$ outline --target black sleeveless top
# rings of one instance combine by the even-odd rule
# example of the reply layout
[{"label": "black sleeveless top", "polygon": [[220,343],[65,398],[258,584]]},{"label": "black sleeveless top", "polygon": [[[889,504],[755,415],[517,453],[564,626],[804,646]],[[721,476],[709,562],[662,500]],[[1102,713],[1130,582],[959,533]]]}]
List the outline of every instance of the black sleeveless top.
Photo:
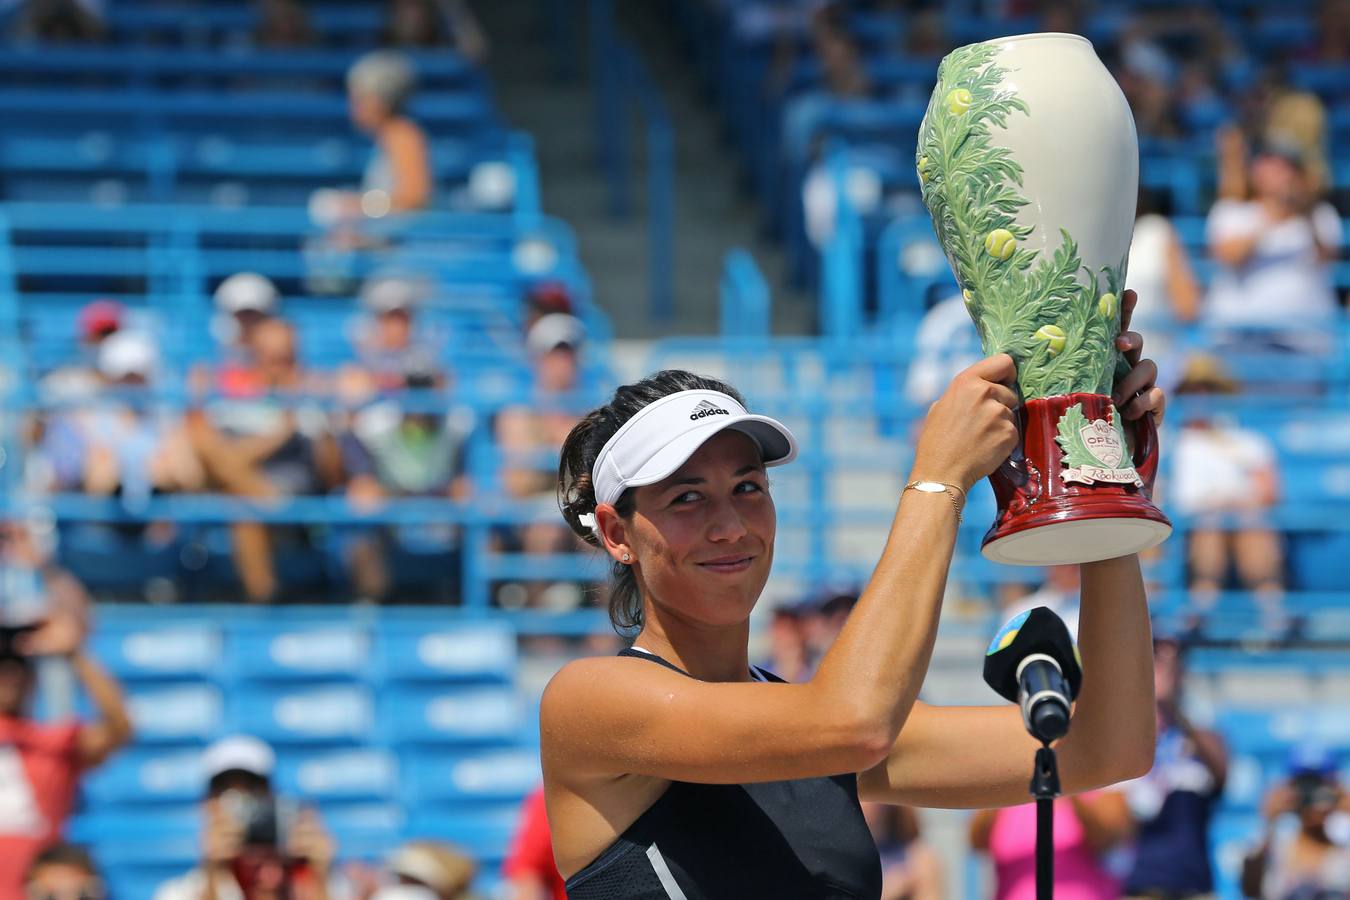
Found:
[{"label": "black sleeveless top", "polygon": [[[854,773],[831,776],[762,783],[719,785],[672,781],[664,794],[592,862],[565,882],[569,900],[755,900],[832,900],[836,898],[879,898],[882,884],[879,857],[859,804]],[[666,660],[640,650],[625,650],[619,654],[646,659],[688,675]],[[763,680],[783,681],[767,672]]]}]

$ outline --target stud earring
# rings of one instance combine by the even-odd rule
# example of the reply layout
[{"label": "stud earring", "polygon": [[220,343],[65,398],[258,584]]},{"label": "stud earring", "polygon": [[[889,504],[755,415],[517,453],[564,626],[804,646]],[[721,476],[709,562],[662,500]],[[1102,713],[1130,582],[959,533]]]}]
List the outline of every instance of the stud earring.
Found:
[{"label": "stud earring", "polygon": [[627,563],[631,561],[631,557],[629,553],[624,553],[622,556],[622,562]]}]

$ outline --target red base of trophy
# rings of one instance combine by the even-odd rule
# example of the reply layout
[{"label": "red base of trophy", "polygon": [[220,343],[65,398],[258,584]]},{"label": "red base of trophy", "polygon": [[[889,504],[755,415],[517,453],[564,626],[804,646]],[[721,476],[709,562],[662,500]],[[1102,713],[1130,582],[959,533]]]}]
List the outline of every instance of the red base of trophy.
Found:
[{"label": "red base of trophy", "polygon": [[[998,503],[998,517],[983,541],[983,554],[993,562],[1034,566],[1083,563],[1129,555],[1156,546],[1170,535],[1173,525],[1149,500],[1158,465],[1158,435],[1151,415],[1125,424],[1107,396],[1089,393],[1031,399],[1017,411],[1023,446],[990,477]],[[1126,426],[1132,430],[1133,442],[1126,438]]]}]

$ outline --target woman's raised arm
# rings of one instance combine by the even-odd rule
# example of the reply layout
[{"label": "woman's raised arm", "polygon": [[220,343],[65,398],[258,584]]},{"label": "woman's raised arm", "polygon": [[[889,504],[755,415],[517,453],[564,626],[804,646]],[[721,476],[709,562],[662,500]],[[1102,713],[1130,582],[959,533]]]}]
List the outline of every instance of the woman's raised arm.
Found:
[{"label": "woman's raised arm", "polygon": [[[953,494],[910,492],[903,495],[883,554],[868,585],[813,680],[803,685],[703,683],[640,660],[621,658],[582,659],[564,667],[547,687],[540,708],[545,775],[562,780],[632,774],[692,782],[732,783],[799,778],[855,771],[871,766],[888,753],[907,718],[927,671],[956,533],[957,512]],[[916,455],[913,478],[956,483],[963,491],[1009,456],[1017,438],[1011,412],[1017,397],[1006,385],[1015,374],[1011,358],[1002,355],[983,360],[959,375],[932,411]]]}]

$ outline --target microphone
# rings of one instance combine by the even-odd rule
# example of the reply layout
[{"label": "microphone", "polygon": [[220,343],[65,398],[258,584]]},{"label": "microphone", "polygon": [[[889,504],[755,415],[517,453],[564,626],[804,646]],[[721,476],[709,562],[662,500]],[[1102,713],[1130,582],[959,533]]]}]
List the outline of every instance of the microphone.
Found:
[{"label": "microphone", "polygon": [[999,695],[1021,707],[1024,723],[1031,734],[1043,743],[1048,744],[1063,737],[1068,732],[1071,704],[1081,687],[1082,678],[1081,659],[1064,622],[1047,607],[1038,607],[1017,615],[1000,629],[989,646],[984,665],[984,679]]}]

